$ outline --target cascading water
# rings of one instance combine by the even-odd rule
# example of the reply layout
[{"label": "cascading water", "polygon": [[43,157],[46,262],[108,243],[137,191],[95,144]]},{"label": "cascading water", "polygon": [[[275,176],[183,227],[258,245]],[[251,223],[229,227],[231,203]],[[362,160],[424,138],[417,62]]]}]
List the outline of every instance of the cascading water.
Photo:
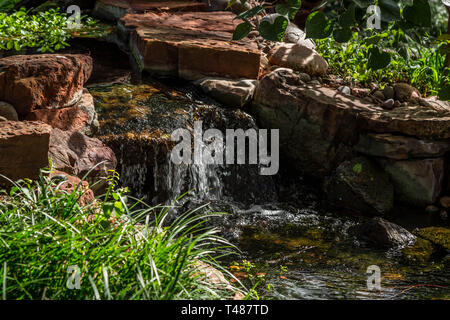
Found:
[{"label": "cascading water", "polygon": [[[123,84],[89,88],[95,100],[100,122],[100,128],[97,136],[112,148],[116,153],[122,185],[130,187],[132,194],[154,204],[170,204],[182,194],[190,190],[189,199],[184,205],[195,207],[206,202],[211,203],[206,210],[225,211],[231,214],[212,222],[220,227],[224,235],[235,243],[267,274],[266,278],[275,288],[266,295],[279,299],[340,298],[415,298],[448,297],[448,292],[441,289],[432,290],[424,285],[420,291],[404,293],[404,286],[424,283],[423,273],[427,273],[426,284],[439,284],[443,288],[450,286],[450,274],[437,272],[432,268],[424,269],[419,266],[402,266],[381,251],[375,251],[359,245],[347,230],[356,223],[354,219],[331,213],[319,206],[318,196],[307,188],[301,179],[290,172],[274,177],[259,175],[259,165],[215,165],[198,163],[186,164],[174,164],[171,160],[171,151],[175,143],[169,138],[174,130],[184,128],[193,133],[194,120],[202,120],[204,129],[216,128],[224,132],[226,128],[256,129],[255,121],[244,112],[234,109],[224,109],[212,102],[198,97],[194,90],[184,93],[153,81],[139,85]],[[372,264],[379,265],[385,273],[397,275],[384,281],[386,288],[383,292],[367,293],[365,269]],[[280,265],[289,265],[289,269],[280,280],[279,272]]]}]

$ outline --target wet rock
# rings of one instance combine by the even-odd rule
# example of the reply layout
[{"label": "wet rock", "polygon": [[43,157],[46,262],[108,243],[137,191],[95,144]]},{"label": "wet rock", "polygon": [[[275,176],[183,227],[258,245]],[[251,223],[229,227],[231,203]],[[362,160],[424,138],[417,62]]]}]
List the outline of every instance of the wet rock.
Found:
[{"label": "wet rock", "polygon": [[[231,41],[233,32],[238,22],[233,20],[235,16],[232,12],[179,12],[181,13],[163,14],[148,13],[142,14],[128,14],[120,20],[121,27],[130,33],[132,54],[140,70],[144,70],[155,74],[176,76],[189,80],[197,80],[209,76],[220,77],[257,79],[259,74],[261,54],[255,42],[246,40],[236,41]],[[226,63],[218,63],[218,61],[226,61]]]},{"label": "wet rock", "polygon": [[96,132],[98,125],[97,115],[95,109],[93,98],[85,88],[85,90],[80,100],[73,106],[55,109],[39,109],[29,113],[26,118],[28,120],[36,120],[41,121],[50,125],[54,128],[58,128],[62,130],[75,130],[87,135],[91,135]]},{"label": "wet rock", "polygon": [[10,104],[6,102],[2,101],[0,101],[0,116],[1,116],[7,120],[14,121],[18,121],[18,115],[14,107]]},{"label": "wet rock", "polygon": [[342,86],[338,88],[338,92],[343,93],[341,94],[351,95],[351,89],[347,86]]},{"label": "wet rock", "polygon": [[257,80],[243,79],[237,80],[233,80],[221,78],[205,78],[197,81],[196,83],[204,92],[212,97],[219,102],[225,105],[235,107],[243,107],[251,101],[253,97],[257,82]]},{"label": "wet rock", "polygon": [[389,99],[385,101],[384,101],[382,105],[383,110],[384,109],[391,110],[394,108],[395,101],[393,99]]},{"label": "wet rock", "polygon": [[381,159],[377,160],[388,174],[394,186],[396,195],[396,199],[403,203],[415,205],[422,207],[435,202],[440,194],[442,189],[444,177],[444,158],[433,158],[431,159],[405,160],[394,161],[396,160],[385,160]]},{"label": "wet rock", "polygon": [[373,92],[372,96],[380,101],[380,102],[385,100],[384,94],[381,92],[383,91],[377,90],[374,92]]},{"label": "wet rock", "polygon": [[89,183],[86,181],[81,181],[79,178],[57,170],[55,170],[50,173],[50,178],[54,179],[58,177],[60,178],[64,177],[64,182],[60,186],[60,190],[61,190],[69,194],[73,193],[76,188],[78,192],[82,192],[82,195],[78,201],[82,206],[86,205],[93,202],[95,198],[93,191],[89,187]]},{"label": "wet rock", "polygon": [[421,140],[416,138],[397,135],[368,133],[360,135],[359,142],[354,146],[357,151],[367,155],[400,160],[404,160],[414,158],[425,158],[440,157],[450,150],[450,141],[428,140]]},{"label": "wet rock", "polygon": [[334,204],[359,211],[369,214],[385,214],[392,210],[394,199],[394,189],[387,175],[375,164],[363,157],[359,157],[345,162],[338,166],[334,175],[325,182],[324,189],[328,200]]},{"label": "wet rock", "polygon": [[429,261],[431,257],[435,251],[434,247],[430,241],[421,238],[417,238],[415,244],[407,247],[406,247],[401,250],[402,258],[403,262],[412,265],[419,264],[423,264]]},{"label": "wet rock", "polygon": [[450,208],[450,196],[443,196],[445,197],[441,197],[439,201],[442,207],[448,209],[446,208]]},{"label": "wet rock", "polygon": [[427,227],[429,228],[424,228],[414,231],[415,234],[429,241],[435,245],[444,249],[449,250],[450,250],[450,229],[442,227]]},{"label": "wet rock", "polygon": [[386,86],[385,86],[383,90],[383,94],[385,98],[385,99],[389,100],[390,99],[394,99],[395,95],[395,91],[393,87],[388,85]]},{"label": "wet rock", "polygon": [[435,215],[439,213],[440,211],[440,210],[437,206],[431,205],[429,205],[425,208],[425,212],[430,215]]},{"label": "wet rock", "polygon": [[377,247],[385,248],[402,247],[406,247],[414,244],[417,238],[414,235],[404,228],[379,217],[376,217],[371,220],[355,228],[356,235],[358,239],[365,241]]},{"label": "wet rock", "polygon": [[[48,158],[49,142],[51,127],[43,123],[26,121],[21,122],[15,121],[4,121],[0,123],[0,174],[5,176],[14,181],[19,179],[26,178],[34,179],[39,177],[40,169],[48,166]],[[5,179],[0,178],[0,184],[9,184]]]},{"label": "wet rock", "polygon": [[[48,155],[52,160],[53,167],[57,170],[69,173],[82,178],[95,166],[96,166],[88,176],[88,181],[97,181],[106,177],[111,174],[107,170],[115,170],[117,163],[116,158],[112,150],[106,146],[99,140],[95,138],[91,138],[75,130],[69,131],[64,131],[54,127],[50,136],[50,146]],[[100,162],[104,162],[97,166]]]},{"label": "wet rock", "polygon": [[273,48],[268,55],[269,62],[273,65],[276,65],[282,67],[290,68],[294,70],[307,73],[312,76],[323,75],[325,74],[328,68],[328,64],[325,59],[320,56],[316,51],[303,45],[299,44],[282,43]]},{"label": "wet rock", "polygon": [[40,54],[38,55],[22,55],[9,57],[0,59],[0,99],[8,102],[14,105],[19,115],[25,116],[30,112],[37,109],[54,108],[69,106],[74,104],[81,98],[83,86],[90,76],[92,69],[92,60],[89,56],[83,55],[75,55],[67,54],[63,55],[55,54]]},{"label": "wet rock", "polygon": [[398,83],[394,85],[395,96],[395,100],[397,100],[401,102],[412,102],[417,100],[421,97],[419,91],[410,85],[405,83]]}]

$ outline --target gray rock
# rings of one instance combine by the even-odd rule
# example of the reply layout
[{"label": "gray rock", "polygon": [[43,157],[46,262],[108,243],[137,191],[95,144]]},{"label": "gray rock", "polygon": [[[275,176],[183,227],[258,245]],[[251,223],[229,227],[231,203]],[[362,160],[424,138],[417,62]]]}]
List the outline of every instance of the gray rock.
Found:
[{"label": "gray rock", "polygon": [[381,101],[384,101],[385,99],[384,94],[381,92],[383,91],[377,90],[372,94],[372,96]]},{"label": "gray rock", "polygon": [[394,107],[395,101],[393,99],[389,99],[385,101],[384,101],[382,105],[382,108],[388,110],[392,110]]},{"label": "gray rock", "polygon": [[413,245],[417,239],[414,235],[404,228],[379,217],[376,217],[371,220],[355,228],[357,238],[377,247],[385,248],[402,247]]},{"label": "gray rock", "polygon": [[284,36],[283,41],[287,43],[297,43],[305,46],[312,49],[315,49],[316,47],[315,43],[310,39],[306,39],[306,33],[292,23],[290,23],[286,29]]},{"label": "gray rock", "polygon": [[235,107],[243,107],[249,103],[252,99],[256,88],[257,80],[242,79],[238,80],[234,80],[222,78],[205,78],[194,82],[206,93],[222,104]]},{"label": "gray rock", "polygon": [[14,107],[10,104],[6,102],[2,101],[0,101],[0,116],[1,116],[8,120],[14,121],[18,121],[18,115]]},{"label": "gray rock", "polygon": [[338,89],[339,92],[343,94],[350,95],[351,95],[351,91],[350,87],[346,86],[340,86]]},{"label": "gray rock", "polygon": [[393,87],[387,85],[383,90],[383,92],[385,99],[389,100],[390,99],[394,99],[395,92]]},{"label": "gray rock", "polygon": [[324,189],[328,200],[332,203],[341,207],[352,209],[363,213],[376,215],[385,214],[392,210],[394,199],[394,189],[385,172],[374,163],[366,158],[362,157],[358,157],[350,161],[346,161],[339,165],[334,175],[327,179],[324,185]]},{"label": "gray rock", "polygon": [[321,85],[320,81],[316,80],[315,78],[313,81],[312,79],[309,83],[309,84],[314,85]]},{"label": "gray rock", "polygon": [[431,158],[427,159],[403,160],[398,161],[389,159],[377,159],[389,176],[394,186],[397,200],[406,204],[415,205],[423,207],[427,205],[432,204],[436,201],[443,188],[444,176],[444,158]]}]

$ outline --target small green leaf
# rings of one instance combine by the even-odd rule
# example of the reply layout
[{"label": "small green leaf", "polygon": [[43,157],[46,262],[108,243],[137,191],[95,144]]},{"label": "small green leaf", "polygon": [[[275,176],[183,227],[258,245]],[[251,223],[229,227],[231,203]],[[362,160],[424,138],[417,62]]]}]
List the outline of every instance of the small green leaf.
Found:
[{"label": "small green leaf", "polygon": [[252,25],[248,22],[243,22],[237,26],[233,33],[233,40],[240,40],[247,36],[251,31],[252,29]]},{"label": "small green leaf", "polygon": [[362,172],[362,164],[360,163],[358,163],[353,166],[353,171],[358,174],[361,174]]},{"label": "small green leaf", "polygon": [[356,21],[355,16],[355,7],[354,5],[350,5],[348,9],[339,17],[339,25],[344,28],[348,28],[354,25]]}]

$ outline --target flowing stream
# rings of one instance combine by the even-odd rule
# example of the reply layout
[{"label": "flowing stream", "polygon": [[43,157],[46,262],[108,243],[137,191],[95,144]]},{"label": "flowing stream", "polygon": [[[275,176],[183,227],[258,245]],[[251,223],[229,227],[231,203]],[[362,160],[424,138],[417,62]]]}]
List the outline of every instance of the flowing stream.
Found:
[{"label": "flowing stream", "polygon": [[[211,210],[224,211],[230,214],[212,221],[228,239],[237,244],[242,251],[242,256],[235,259],[252,261],[247,274],[239,273],[244,283],[250,286],[255,282],[250,273],[264,275],[265,280],[258,293],[268,299],[421,299],[450,298],[450,272],[438,261],[418,266],[405,265],[395,251],[377,251],[360,243],[347,231],[361,219],[329,208],[320,201],[320,192],[287,169],[281,168],[277,176],[262,176],[258,174],[258,165],[175,165],[170,160],[170,151],[174,144],[170,139],[170,133],[179,128],[193,129],[193,120],[203,120],[203,129],[216,128],[223,131],[227,128],[256,128],[255,120],[242,110],[224,108],[200,94],[193,87],[179,86],[175,88],[148,78],[140,84],[116,84],[104,86],[92,86],[88,89],[94,97],[101,127],[96,135],[115,151],[122,185],[130,187],[133,195],[141,197],[152,203],[172,203],[181,193],[190,192],[189,196],[183,199],[184,205],[193,206],[208,202]],[[381,274],[381,291],[368,291],[366,269],[372,265],[380,266]],[[238,263],[230,260],[229,265]]]}]

